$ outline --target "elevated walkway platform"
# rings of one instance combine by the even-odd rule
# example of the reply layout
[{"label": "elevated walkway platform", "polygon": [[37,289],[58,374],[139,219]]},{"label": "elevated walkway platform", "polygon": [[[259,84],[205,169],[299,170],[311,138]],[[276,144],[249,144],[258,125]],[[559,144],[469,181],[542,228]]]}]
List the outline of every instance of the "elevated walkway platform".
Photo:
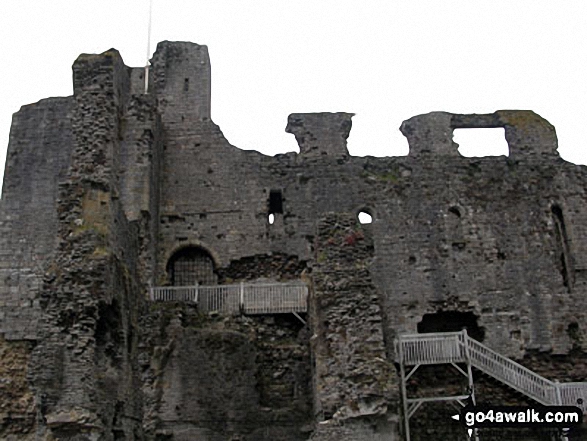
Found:
[{"label": "elevated walkway platform", "polygon": [[191,286],[177,286],[151,287],[149,291],[150,301],[177,302],[186,302],[196,304],[201,311],[206,313],[215,312],[237,315],[242,314],[268,314],[291,313],[296,315],[307,312],[308,306],[308,288],[302,281],[283,283],[246,283],[205,286],[201,285]]}]

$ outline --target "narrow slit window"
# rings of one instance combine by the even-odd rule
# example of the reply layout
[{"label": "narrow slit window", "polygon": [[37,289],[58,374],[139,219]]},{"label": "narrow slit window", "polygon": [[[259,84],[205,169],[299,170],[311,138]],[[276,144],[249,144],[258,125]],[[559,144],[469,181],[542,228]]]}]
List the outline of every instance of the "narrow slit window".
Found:
[{"label": "narrow slit window", "polygon": [[283,214],[283,198],[281,190],[271,190],[269,196],[269,214]]},{"label": "narrow slit window", "polygon": [[563,284],[566,288],[568,292],[571,292],[573,279],[572,264],[569,248],[569,241],[567,235],[566,227],[562,209],[557,205],[553,205],[551,208],[553,219],[557,250],[557,266],[563,280]]}]

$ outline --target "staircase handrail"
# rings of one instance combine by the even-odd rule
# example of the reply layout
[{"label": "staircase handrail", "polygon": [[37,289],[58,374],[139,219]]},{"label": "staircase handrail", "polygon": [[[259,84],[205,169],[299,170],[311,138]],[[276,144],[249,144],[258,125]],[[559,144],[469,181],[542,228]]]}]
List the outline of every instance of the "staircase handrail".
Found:
[{"label": "staircase handrail", "polygon": [[504,356],[475,340],[470,338],[466,338],[469,350],[472,365],[478,369],[492,376],[516,390],[545,405],[552,405],[559,404],[557,401],[556,383],[543,377],[522,365]]},{"label": "staircase handrail", "polygon": [[456,363],[469,361],[474,367],[492,376],[507,385],[544,405],[564,405],[579,406],[585,413],[587,409],[587,382],[558,383],[547,379],[511,359],[504,356],[468,336],[466,330],[458,332],[415,334],[401,334],[396,341],[396,352],[402,359],[398,360],[406,365]]}]

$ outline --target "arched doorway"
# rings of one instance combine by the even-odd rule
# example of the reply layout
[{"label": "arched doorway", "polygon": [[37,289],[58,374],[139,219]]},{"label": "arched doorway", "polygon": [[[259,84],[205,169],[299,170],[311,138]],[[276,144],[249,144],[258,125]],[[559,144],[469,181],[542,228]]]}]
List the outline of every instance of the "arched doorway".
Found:
[{"label": "arched doorway", "polygon": [[217,285],[217,277],[215,270],[214,262],[211,256],[207,251],[199,247],[192,246],[182,248],[173,254],[167,265],[167,270],[170,280],[172,286]]}]

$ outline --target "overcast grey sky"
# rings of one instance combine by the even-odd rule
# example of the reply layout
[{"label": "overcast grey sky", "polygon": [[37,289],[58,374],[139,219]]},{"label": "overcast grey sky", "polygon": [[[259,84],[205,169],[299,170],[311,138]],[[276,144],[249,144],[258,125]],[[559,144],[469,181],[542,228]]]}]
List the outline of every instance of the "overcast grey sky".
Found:
[{"label": "overcast grey sky", "polygon": [[[585,145],[587,138],[586,110],[587,102],[587,2],[583,0],[452,0],[358,1],[336,0],[153,0],[152,52],[161,40],[185,40],[208,45],[212,66],[212,117],[233,145],[270,154],[298,149],[293,136],[284,132],[287,115],[294,112],[343,111],[356,113],[348,146],[353,155],[393,156],[407,154],[407,143],[397,128],[411,116],[438,110],[460,113],[486,113],[501,109],[532,109],[556,126],[561,156],[571,162],[587,164]],[[3,166],[12,114],[22,106],[50,96],[71,95],[71,64],[80,53],[99,53],[113,47],[119,50],[128,66],[145,65],[147,40],[148,0],[0,0],[0,33],[4,59],[0,66],[0,162]],[[498,144],[503,148],[503,139],[468,154],[499,153]]]}]

